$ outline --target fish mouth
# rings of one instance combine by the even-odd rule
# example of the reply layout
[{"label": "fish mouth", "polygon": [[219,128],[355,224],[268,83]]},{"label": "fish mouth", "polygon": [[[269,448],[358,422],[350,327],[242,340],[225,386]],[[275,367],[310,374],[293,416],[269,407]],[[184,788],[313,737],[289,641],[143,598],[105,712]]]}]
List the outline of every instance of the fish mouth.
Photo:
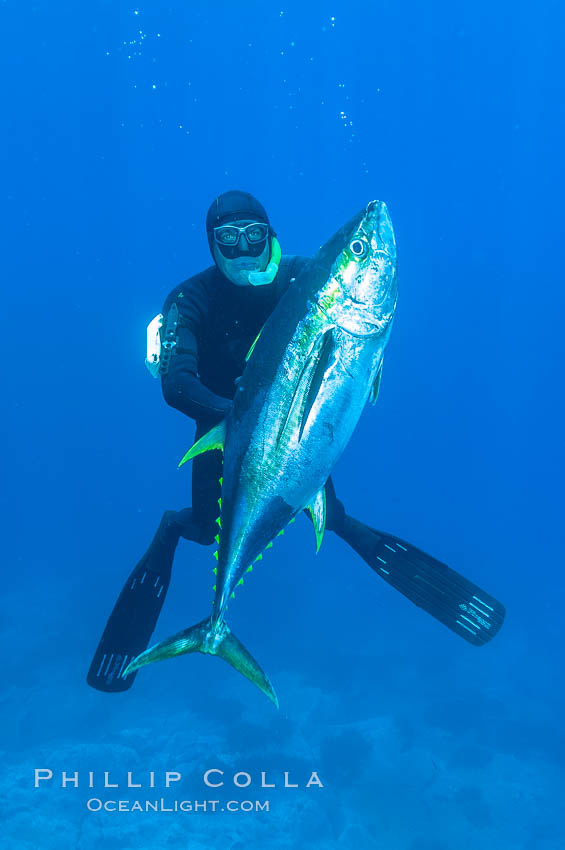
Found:
[{"label": "fish mouth", "polygon": [[393,228],[387,205],[384,201],[374,200],[367,204],[360,227],[366,238],[372,243],[374,253],[382,252],[394,260],[396,259],[396,247]]}]

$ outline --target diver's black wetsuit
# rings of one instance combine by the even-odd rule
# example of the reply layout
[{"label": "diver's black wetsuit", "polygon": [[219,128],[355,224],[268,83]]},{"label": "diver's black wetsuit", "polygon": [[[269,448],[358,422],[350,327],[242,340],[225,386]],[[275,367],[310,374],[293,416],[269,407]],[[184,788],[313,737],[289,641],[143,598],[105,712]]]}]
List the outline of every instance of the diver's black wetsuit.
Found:
[{"label": "diver's black wetsuit", "polygon": [[[175,288],[164,301],[163,316],[175,302],[179,312],[177,339],[167,374],[162,376],[162,391],[168,404],[197,421],[196,439],[200,437],[229,413],[236,388],[235,381],[243,372],[247,352],[279,300],[307,262],[307,258],[299,256],[284,256],[274,283],[261,286],[237,286],[229,281],[215,265],[190,278]],[[153,544],[160,549],[168,548],[173,555],[180,536],[202,544],[211,544],[218,531],[217,523],[222,457],[219,452],[207,452],[193,459],[192,484],[192,507],[176,512],[168,511],[164,514]],[[326,527],[332,529],[343,517],[343,506],[336,500],[334,488],[330,478],[326,490],[327,516]]]}]

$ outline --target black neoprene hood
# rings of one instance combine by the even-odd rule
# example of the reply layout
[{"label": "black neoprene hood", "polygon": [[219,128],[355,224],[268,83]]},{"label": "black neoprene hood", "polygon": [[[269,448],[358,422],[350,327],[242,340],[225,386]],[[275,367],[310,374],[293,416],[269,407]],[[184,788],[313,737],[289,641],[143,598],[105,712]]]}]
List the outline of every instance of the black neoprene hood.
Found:
[{"label": "black neoprene hood", "polygon": [[231,190],[218,196],[209,207],[206,218],[206,229],[210,250],[213,256],[213,229],[221,224],[237,220],[250,220],[263,222],[270,226],[269,218],[262,204],[251,194],[238,190]]}]

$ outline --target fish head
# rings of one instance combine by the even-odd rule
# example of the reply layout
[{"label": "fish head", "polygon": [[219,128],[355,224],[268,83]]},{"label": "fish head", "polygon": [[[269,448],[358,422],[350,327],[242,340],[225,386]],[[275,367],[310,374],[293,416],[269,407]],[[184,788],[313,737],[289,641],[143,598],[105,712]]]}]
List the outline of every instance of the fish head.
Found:
[{"label": "fish head", "polygon": [[380,201],[371,201],[366,208],[342,229],[339,240],[332,240],[335,257],[327,283],[318,294],[317,303],[330,320],[345,331],[361,337],[385,333],[392,323],[397,297],[396,248],[393,228],[386,204]]}]

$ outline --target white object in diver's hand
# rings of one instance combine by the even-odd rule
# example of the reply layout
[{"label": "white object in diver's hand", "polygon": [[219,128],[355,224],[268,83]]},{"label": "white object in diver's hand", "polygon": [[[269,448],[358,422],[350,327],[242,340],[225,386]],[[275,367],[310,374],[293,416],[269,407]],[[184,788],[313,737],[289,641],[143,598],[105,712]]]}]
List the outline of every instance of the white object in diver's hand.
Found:
[{"label": "white object in diver's hand", "polygon": [[158,378],[160,367],[161,345],[160,330],[163,324],[163,314],[157,314],[147,326],[147,344],[145,364],[148,370],[153,377]]}]

